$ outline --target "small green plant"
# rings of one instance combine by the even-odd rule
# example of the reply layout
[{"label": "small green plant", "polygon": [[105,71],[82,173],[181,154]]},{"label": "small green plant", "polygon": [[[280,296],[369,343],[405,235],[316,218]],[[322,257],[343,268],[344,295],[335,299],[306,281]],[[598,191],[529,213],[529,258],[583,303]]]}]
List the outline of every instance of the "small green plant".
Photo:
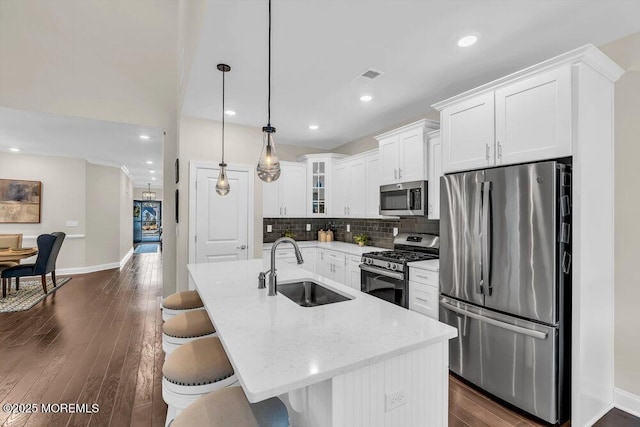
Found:
[{"label": "small green plant", "polygon": [[353,237],[355,242],[362,246],[369,240],[369,237],[364,233],[361,233],[357,234]]},{"label": "small green plant", "polygon": [[295,238],[296,235],[291,231],[289,230],[285,230],[284,235],[284,237],[293,238],[291,239]]}]

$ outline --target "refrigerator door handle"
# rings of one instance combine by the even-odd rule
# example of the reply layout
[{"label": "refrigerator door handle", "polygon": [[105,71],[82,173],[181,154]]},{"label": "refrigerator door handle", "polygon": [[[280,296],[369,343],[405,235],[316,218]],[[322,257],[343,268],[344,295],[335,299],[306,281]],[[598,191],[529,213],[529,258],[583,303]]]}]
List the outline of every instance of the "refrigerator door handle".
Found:
[{"label": "refrigerator door handle", "polygon": [[490,195],[492,187],[490,181],[482,182],[482,205],[481,228],[482,239],[481,240],[481,263],[482,267],[481,284],[482,293],[491,297],[492,292],[491,279],[491,246],[492,222],[490,205],[491,201]]},{"label": "refrigerator door handle", "polygon": [[[475,217],[479,223],[477,228],[478,232],[478,241],[480,248],[479,252],[482,253],[483,242],[482,227],[483,220],[481,207],[482,193],[482,183],[479,183],[476,188],[475,201],[475,208],[476,210]],[[483,259],[481,255],[475,264],[478,270],[478,275],[479,281],[476,285],[476,293],[483,294],[483,280],[484,270]]]},{"label": "refrigerator door handle", "polygon": [[548,334],[544,332],[537,331],[507,323],[477,314],[468,311],[450,304],[442,300],[440,303],[446,309],[491,325],[505,329],[510,331],[543,340],[547,338]]}]

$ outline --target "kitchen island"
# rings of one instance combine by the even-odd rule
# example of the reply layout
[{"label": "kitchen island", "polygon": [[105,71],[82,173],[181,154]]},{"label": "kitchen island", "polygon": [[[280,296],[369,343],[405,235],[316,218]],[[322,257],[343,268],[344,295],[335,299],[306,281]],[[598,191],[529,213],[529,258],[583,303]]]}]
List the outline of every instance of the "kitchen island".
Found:
[{"label": "kitchen island", "polygon": [[288,406],[291,426],[434,426],[447,424],[448,390],[448,340],[457,336],[455,328],[368,295],[299,268],[278,271],[278,282],[282,284],[303,279],[312,280],[350,299],[346,301],[313,307],[302,307],[283,295],[267,296],[267,289],[257,289],[259,272],[264,270],[263,260],[257,260],[188,265],[190,280],[199,293],[250,403],[277,396]]}]

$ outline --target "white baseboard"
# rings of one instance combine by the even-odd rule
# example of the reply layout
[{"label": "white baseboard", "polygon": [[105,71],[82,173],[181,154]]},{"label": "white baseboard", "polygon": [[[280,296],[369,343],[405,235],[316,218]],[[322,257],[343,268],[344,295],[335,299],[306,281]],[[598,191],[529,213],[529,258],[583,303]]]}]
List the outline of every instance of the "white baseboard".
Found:
[{"label": "white baseboard", "polygon": [[114,262],[116,263],[111,263],[91,266],[83,267],[56,269],[56,274],[59,275],[85,274],[104,270],[120,268],[120,262]]},{"label": "white baseboard", "polygon": [[640,417],[640,396],[630,393],[624,390],[618,388],[614,388],[614,406],[619,409],[631,414],[637,417]]},{"label": "white baseboard", "polygon": [[131,247],[125,256],[121,259],[119,267],[120,267],[121,270],[124,266],[126,264],[133,254],[134,249]]}]

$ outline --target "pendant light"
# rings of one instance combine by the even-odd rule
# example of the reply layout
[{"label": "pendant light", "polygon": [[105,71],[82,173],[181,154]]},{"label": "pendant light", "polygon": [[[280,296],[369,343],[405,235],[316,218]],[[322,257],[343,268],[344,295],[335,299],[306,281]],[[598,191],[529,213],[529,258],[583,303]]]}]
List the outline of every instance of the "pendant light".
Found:
[{"label": "pendant light", "polygon": [[156,193],[151,191],[150,187],[150,183],[148,183],[148,191],[144,192],[142,192],[142,198],[145,200],[155,200],[156,198]]},{"label": "pendant light", "polygon": [[224,160],[224,153],[225,119],[225,107],[225,73],[230,71],[230,66],[223,64],[218,64],[217,67],[222,73],[222,162],[219,164],[220,168],[219,176],[216,185],[216,190],[217,194],[224,196],[228,194],[230,190],[230,185],[227,177],[226,170],[227,165]]},{"label": "pendant light", "polygon": [[279,178],[281,171],[280,163],[276,151],[274,141],[274,135],[276,131],[275,127],[271,126],[270,120],[271,82],[271,0],[268,1],[268,14],[269,18],[268,31],[268,124],[262,128],[263,134],[263,146],[260,158],[258,163],[257,170],[258,177],[265,182],[270,182],[275,181]]}]

